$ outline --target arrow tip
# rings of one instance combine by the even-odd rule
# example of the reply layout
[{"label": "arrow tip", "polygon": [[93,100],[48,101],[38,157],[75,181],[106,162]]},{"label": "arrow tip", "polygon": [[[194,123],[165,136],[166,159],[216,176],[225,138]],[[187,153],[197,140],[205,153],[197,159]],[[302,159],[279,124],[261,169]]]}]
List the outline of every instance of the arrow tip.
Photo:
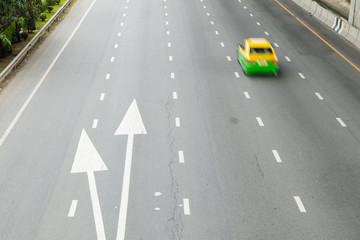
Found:
[{"label": "arrow tip", "polygon": [[123,135],[142,134],[147,134],[146,130],[141,117],[137,104],[135,99],[134,99],[126,113],[123,119],[115,133],[115,135]]},{"label": "arrow tip", "polygon": [[108,170],[108,169],[103,161],[100,156],[85,130],[83,128],[81,135],[79,143],[77,149],[74,161],[72,166],[71,173],[91,172]]}]

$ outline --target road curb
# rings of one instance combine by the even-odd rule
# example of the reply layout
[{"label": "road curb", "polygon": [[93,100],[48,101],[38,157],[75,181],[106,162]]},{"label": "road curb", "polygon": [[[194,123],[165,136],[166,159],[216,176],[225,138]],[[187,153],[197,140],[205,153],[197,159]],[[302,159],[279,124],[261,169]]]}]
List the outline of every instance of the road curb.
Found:
[{"label": "road curb", "polygon": [[50,30],[50,28],[52,25],[60,16],[70,4],[73,0],[67,0],[64,4],[53,16],[40,30],[31,40],[21,51],[10,63],[0,74],[0,83],[2,83],[11,72],[16,69],[16,68],[22,61],[32,49],[41,39],[41,38],[46,32]]},{"label": "road curb", "polygon": [[347,40],[353,44],[360,49],[360,30],[349,24],[349,22],[336,15],[331,11],[324,8],[316,2],[312,0],[292,0],[297,4],[304,9],[331,28]]}]

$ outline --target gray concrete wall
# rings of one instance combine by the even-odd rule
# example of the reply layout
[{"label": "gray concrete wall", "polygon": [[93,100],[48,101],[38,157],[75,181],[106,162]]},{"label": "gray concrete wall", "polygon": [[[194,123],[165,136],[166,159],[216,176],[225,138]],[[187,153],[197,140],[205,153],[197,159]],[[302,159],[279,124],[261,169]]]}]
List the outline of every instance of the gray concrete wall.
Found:
[{"label": "gray concrete wall", "polygon": [[[350,4],[345,0],[314,0],[316,1],[323,4],[329,8],[333,10],[340,15],[346,19],[348,19],[349,15],[350,8]],[[351,1],[356,1],[354,0],[353,0]]]},{"label": "gray concrete wall", "polygon": [[349,19],[348,18],[349,23],[356,27],[360,29],[360,0],[351,0],[350,10]]}]

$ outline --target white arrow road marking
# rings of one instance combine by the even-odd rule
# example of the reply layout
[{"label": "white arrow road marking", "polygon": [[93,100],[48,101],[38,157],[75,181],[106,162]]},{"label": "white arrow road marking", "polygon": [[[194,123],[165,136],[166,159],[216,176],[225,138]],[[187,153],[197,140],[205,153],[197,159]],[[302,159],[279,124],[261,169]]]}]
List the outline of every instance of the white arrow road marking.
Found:
[{"label": "white arrow road marking", "polygon": [[93,208],[93,212],[98,240],[106,240],[104,226],[103,221],[99,199],[95,180],[94,171],[103,171],[108,170],[105,164],[87,134],[83,128],[81,135],[79,143],[77,149],[74,161],[72,166],[71,173],[81,173],[86,172],[88,177],[91,199]]},{"label": "white arrow road marking", "polygon": [[127,212],[129,193],[130,180],[131,170],[132,157],[134,138],[134,134],[147,134],[135,99],[134,99],[132,103],[126,113],[123,119],[115,133],[115,135],[128,135],[125,163],[124,170],[123,182],[120,209],[118,227],[116,240],[125,240],[125,233]]}]

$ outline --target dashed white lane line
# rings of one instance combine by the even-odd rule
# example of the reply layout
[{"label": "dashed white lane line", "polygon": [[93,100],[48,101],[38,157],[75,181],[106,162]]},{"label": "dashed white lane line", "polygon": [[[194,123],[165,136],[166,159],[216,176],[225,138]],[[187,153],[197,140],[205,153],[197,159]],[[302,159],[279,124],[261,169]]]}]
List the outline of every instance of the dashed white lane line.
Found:
[{"label": "dashed white lane line", "polygon": [[203,8],[206,9],[206,6],[204,4]]},{"label": "dashed white lane line", "polygon": [[285,59],[289,62],[291,62],[291,59],[287,56],[285,56]]},{"label": "dashed white lane line", "polygon": [[93,122],[92,127],[93,129],[97,128],[98,123],[98,119],[94,119]]},{"label": "dashed white lane line", "polygon": [[224,43],[222,42],[220,42],[221,47],[225,47]]},{"label": "dashed white lane line", "polygon": [[255,23],[260,26],[260,23],[258,22]]},{"label": "dashed white lane line", "polygon": [[126,13],[125,14],[124,12],[123,17],[126,17]]},{"label": "dashed white lane line", "polygon": [[246,5],[245,7],[244,5],[244,9],[247,9]]},{"label": "dashed white lane line", "polygon": [[316,96],[321,100],[325,99],[319,94],[321,93],[315,92]]},{"label": "dashed white lane line", "polygon": [[265,31],[265,33],[264,31],[265,35],[267,35],[268,37],[269,33]]},{"label": "dashed white lane line", "polygon": [[250,99],[250,96],[248,92],[246,91],[245,90],[244,94],[247,99]]},{"label": "dashed white lane line", "polygon": [[100,98],[100,99],[98,100],[103,101],[105,97],[105,93],[101,93]]},{"label": "dashed white lane line", "polygon": [[253,17],[253,14],[250,13],[249,15],[252,17]]},{"label": "dashed white lane line", "polygon": [[178,99],[177,92],[173,92],[173,99]]},{"label": "dashed white lane line", "polygon": [[178,151],[179,164],[180,163],[184,163],[185,162],[184,159],[184,155],[183,151]]},{"label": "dashed white lane line", "polygon": [[214,32],[216,33],[214,34],[219,35],[219,32],[217,31]]},{"label": "dashed white lane line", "polygon": [[305,79],[305,77],[302,73],[298,73],[301,78],[304,79]]},{"label": "dashed white lane line", "polygon": [[168,16],[168,13],[165,13],[165,16]]},{"label": "dashed white lane line", "polygon": [[165,21],[165,25],[169,25],[169,22],[167,21]]},{"label": "dashed white lane line", "polygon": [[238,72],[234,72],[234,74],[236,78],[240,78],[239,73]]},{"label": "dashed white lane line", "polygon": [[119,32],[118,34],[119,38],[121,36],[121,32]]},{"label": "dashed white lane line", "polygon": [[258,121],[259,126],[263,127],[264,125],[263,121],[262,120],[260,117],[256,117],[257,123]]},{"label": "dashed white lane line", "polygon": [[172,72],[170,76],[171,76],[172,79],[176,78],[175,77],[175,73]]},{"label": "dashed white lane line", "polygon": [[171,56],[169,56],[169,61],[173,61],[173,57]]},{"label": "dashed white lane line", "polygon": [[124,25],[123,21],[122,23],[121,21],[120,26],[123,27]]},{"label": "dashed white lane line", "polygon": [[296,202],[300,212],[305,213],[306,211],[306,210],[299,196],[294,196],[294,198]]},{"label": "dashed white lane line", "polygon": [[167,6],[165,4],[164,8],[167,9]]},{"label": "dashed white lane line", "polygon": [[70,206],[69,212],[68,213],[68,217],[74,217],[76,211],[78,200],[72,200],[72,202]]},{"label": "dashed white lane line", "polygon": [[126,6],[123,8],[128,9],[128,7]]},{"label": "dashed white lane line", "polygon": [[176,117],[175,119],[175,123],[176,127],[180,127],[181,126],[180,122],[180,118]]},{"label": "dashed white lane line", "polygon": [[208,16],[210,16],[210,13],[208,12],[205,14]]},{"label": "dashed white lane line", "polygon": [[278,163],[281,163],[282,161],[279,155],[277,150],[272,150],[273,154],[275,158]]},{"label": "dashed white lane line", "polygon": [[214,22],[212,21],[210,21],[211,25],[214,25]]},{"label": "dashed white lane line", "polygon": [[239,3],[241,3],[241,0],[238,0]]},{"label": "dashed white lane line", "polygon": [[345,124],[341,118],[336,118],[338,122],[339,122],[342,127],[347,127],[347,125]]},{"label": "dashed white lane line", "polygon": [[171,47],[172,46],[170,42],[168,42],[168,47]]},{"label": "dashed white lane line", "polygon": [[110,62],[114,62],[115,61],[115,57],[111,57]]},{"label": "dashed white lane line", "polygon": [[274,46],[278,48],[280,46],[276,43],[274,43]]},{"label": "dashed white lane line", "polygon": [[230,56],[227,56],[227,60],[230,61],[232,61]]},{"label": "dashed white lane line", "polygon": [[110,79],[110,74],[106,74],[106,78],[105,76],[106,80]]},{"label": "dashed white lane line", "polygon": [[118,44],[116,44],[115,43],[114,48],[118,48]]},{"label": "dashed white lane line", "polygon": [[169,35],[170,35],[170,31],[166,31],[166,34]]},{"label": "dashed white lane line", "polygon": [[190,215],[190,208],[189,199],[185,198],[183,199],[184,213],[186,215]]}]

